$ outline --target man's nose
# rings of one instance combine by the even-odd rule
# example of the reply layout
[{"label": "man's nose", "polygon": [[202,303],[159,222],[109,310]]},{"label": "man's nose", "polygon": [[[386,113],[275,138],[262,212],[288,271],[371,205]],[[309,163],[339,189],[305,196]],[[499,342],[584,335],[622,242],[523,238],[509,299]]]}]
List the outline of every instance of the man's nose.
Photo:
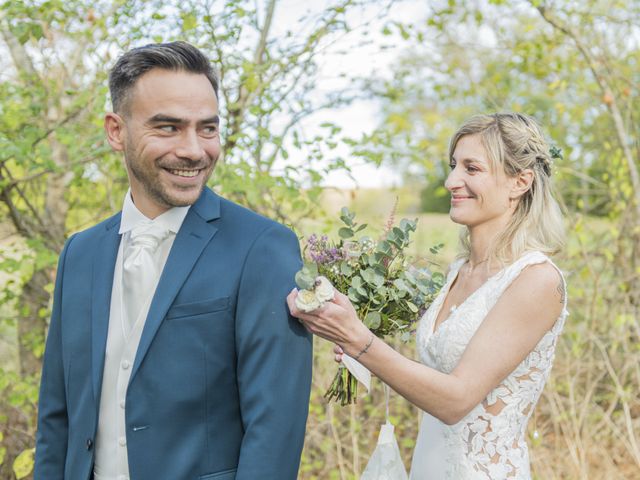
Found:
[{"label": "man's nose", "polygon": [[186,129],[180,139],[180,143],[176,149],[176,154],[178,157],[193,160],[200,160],[205,154],[203,146],[196,130]]}]

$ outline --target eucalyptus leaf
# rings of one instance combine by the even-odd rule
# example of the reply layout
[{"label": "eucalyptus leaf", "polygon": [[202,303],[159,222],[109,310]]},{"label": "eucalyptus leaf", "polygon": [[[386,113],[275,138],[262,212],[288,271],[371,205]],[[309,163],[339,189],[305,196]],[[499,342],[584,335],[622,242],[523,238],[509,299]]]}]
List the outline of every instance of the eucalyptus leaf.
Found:
[{"label": "eucalyptus leaf", "polygon": [[305,262],[302,271],[304,271],[306,274],[315,278],[319,275],[318,265],[314,262]]},{"label": "eucalyptus leaf", "polygon": [[346,261],[342,261],[340,264],[340,270],[341,274],[345,276],[349,276],[353,273],[353,269],[350,264]]},{"label": "eucalyptus leaf", "polygon": [[436,245],[429,248],[430,252],[435,255],[436,254],[438,254],[440,250],[444,247],[444,243],[440,243]]},{"label": "eucalyptus leaf", "polygon": [[396,227],[395,226],[392,230],[392,232],[398,240],[403,241],[407,238],[408,235],[407,235],[403,229]]},{"label": "eucalyptus leaf", "polygon": [[383,240],[378,243],[377,248],[377,252],[384,254],[387,256],[391,256],[392,252],[392,248],[391,245],[388,240]]},{"label": "eucalyptus leaf", "polygon": [[361,272],[361,274],[362,278],[368,283],[373,285],[375,281],[375,277],[376,275],[375,271],[371,268],[368,268]]},{"label": "eucalyptus leaf", "polygon": [[417,282],[416,287],[422,294],[426,295],[432,292],[432,289],[429,283],[430,282],[426,282],[421,281]]},{"label": "eucalyptus leaf", "polygon": [[413,313],[418,313],[419,309],[418,308],[415,304],[410,301],[405,301],[405,302],[407,306],[411,311]]},{"label": "eucalyptus leaf", "polygon": [[354,236],[354,232],[351,228],[345,227],[341,227],[338,232],[339,236],[344,239],[346,239],[350,238]]},{"label": "eucalyptus leaf", "polygon": [[406,231],[415,231],[417,227],[417,219],[413,220],[403,219],[400,222],[400,228]]},{"label": "eucalyptus leaf", "polygon": [[366,255],[366,264],[371,268],[375,268],[380,266],[379,263],[378,257],[374,254],[370,255]]},{"label": "eucalyptus leaf", "polygon": [[354,221],[355,215],[355,214],[349,211],[350,210],[346,207],[342,207],[341,212],[340,218],[347,226],[352,227],[354,224],[353,219]]},{"label": "eucalyptus leaf", "polygon": [[444,284],[445,280],[445,275],[440,272],[434,272],[431,277],[431,281],[434,286],[436,289],[440,289]]},{"label": "eucalyptus leaf", "polygon": [[364,320],[365,325],[369,328],[373,330],[377,329],[380,326],[381,322],[381,315],[379,312],[375,311],[370,311],[366,316]]},{"label": "eucalyptus leaf", "polygon": [[399,279],[394,280],[393,284],[397,289],[405,292],[409,292],[411,290],[410,289],[402,278],[397,278]]},{"label": "eucalyptus leaf", "polygon": [[348,290],[347,295],[351,302],[355,304],[359,304],[360,302],[360,297],[354,288],[350,287]]},{"label": "eucalyptus leaf", "polygon": [[303,270],[301,270],[296,273],[295,278],[295,282],[299,289],[312,290],[314,287],[315,281],[315,277],[310,276]]},{"label": "eucalyptus leaf", "polygon": [[404,273],[404,276],[407,281],[411,283],[409,284],[415,285],[417,282],[417,280],[413,274],[410,270],[406,270]]},{"label": "eucalyptus leaf", "polygon": [[378,311],[384,302],[384,300],[375,296],[377,297],[369,298],[370,305],[376,309]]},{"label": "eucalyptus leaf", "polygon": [[378,266],[382,266],[384,261],[390,257],[381,252],[375,252],[373,255],[374,260],[376,265]]}]

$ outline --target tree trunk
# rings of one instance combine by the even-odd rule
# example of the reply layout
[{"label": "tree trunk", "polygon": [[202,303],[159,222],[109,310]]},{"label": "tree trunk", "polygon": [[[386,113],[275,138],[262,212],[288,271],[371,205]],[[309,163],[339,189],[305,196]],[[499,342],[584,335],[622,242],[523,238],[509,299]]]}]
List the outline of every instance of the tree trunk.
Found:
[{"label": "tree trunk", "polygon": [[37,270],[24,286],[19,300],[22,312],[18,322],[19,354],[19,362],[21,376],[39,375],[41,368],[41,360],[34,350],[38,350],[39,345],[43,345],[47,326],[46,317],[39,313],[48,306],[50,294],[45,288],[52,280],[51,270]]}]

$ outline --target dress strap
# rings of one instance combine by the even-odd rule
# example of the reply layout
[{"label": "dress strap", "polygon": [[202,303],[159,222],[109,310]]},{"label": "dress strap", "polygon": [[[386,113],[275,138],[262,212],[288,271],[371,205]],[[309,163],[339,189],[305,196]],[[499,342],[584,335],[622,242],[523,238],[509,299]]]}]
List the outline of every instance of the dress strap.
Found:
[{"label": "dress strap", "polygon": [[[496,275],[495,282],[490,294],[494,302],[499,298],[506,289],[520,274],[527,266],[545,263],[549,263],[557,270],[562,280],[566,293],[566,282],[562,272],[551,260],[548,256],[538,251],[531,251],[524,254],[518,259],[502,271],[500,274]],[[566,310],[567,300],[565,294],[563,310]]]},{"label": "dress strap", "polygon": [[449,270],[447,274],[446,283],[450,283],[457,275],[462,265],[466,262],[466,258],[457,258],[457,259],[453,261],[450,265]]}]

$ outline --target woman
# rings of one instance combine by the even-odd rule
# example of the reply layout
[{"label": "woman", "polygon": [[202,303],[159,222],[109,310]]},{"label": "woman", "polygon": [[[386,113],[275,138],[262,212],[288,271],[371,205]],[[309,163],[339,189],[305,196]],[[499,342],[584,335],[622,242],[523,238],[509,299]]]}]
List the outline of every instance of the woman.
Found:
[{"label": "woman", "polygon": [[422,365],[404,357],[371,333],[357,317],[347,297],[337,291],[333,301],[310,313],[302,313],[295,306],[296,290],[287,297],[290,310],[313,333],[336,343],[336,360],[344,353],[354,357],[396,391],[425,412],[412,462],[411,478],[416,480],[511,479],[530,479],[530,471],[526,438],[526,426],[549,374],[556,342],[567,314],[565,281],[548,256],[558,252],[563,242],[562,216],[550,188],[551,160],[548,145],[535,121],[524,114],[478,115],[467,121],[452,138],[449,153],[451,171],[444,185],[451,194],[450,219],[466,227],[461,238],[462,252],[452,265],[442,290],[420,322],[417,335],[417,343]]}]

